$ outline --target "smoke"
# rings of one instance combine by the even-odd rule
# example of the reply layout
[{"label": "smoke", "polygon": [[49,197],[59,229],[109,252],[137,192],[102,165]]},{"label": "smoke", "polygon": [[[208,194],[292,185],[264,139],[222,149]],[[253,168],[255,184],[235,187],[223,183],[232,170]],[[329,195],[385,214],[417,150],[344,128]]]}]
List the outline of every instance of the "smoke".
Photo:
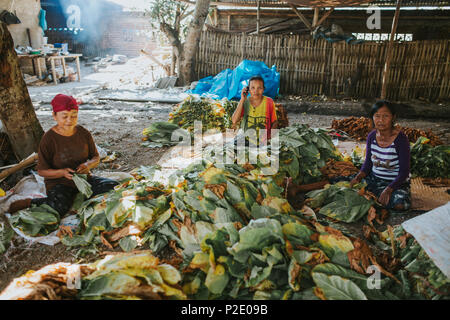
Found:
[{"label": "smoke", "polygon": [[60,0],[61,8],[66,20],[67,28],[72,29],[75,33],[79,33],[78,40],[82,42],[94,42],[100,39],[108,25],[112,12],[123,11],[121,6],[110,2],[106,0]]}]

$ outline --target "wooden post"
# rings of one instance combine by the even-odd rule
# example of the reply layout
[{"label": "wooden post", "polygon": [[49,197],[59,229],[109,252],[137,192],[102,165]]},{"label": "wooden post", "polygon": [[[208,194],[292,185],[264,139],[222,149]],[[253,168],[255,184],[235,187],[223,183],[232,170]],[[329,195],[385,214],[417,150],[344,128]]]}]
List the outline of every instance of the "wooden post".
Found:
[{"label": "wooden post", "polygon": [[40,58],[38,58],[36,59],[37,63],[38,73],[39,80],[41,80],[42,76],[42,70],[40,64]]},{"label": "wooden post", "polygon": [[402,0],[397,0],[397,2],[395,14],[393,20],[390,37],[387,50],[386,53],[386,58],[384,67],[383,72],[382,81],[382,85],[380,98],[383,99],[387,98],[386,97],[386,93],[387,81],[389,74],[390,64],[392,56],[392,52],[393,44],[397,27],[399,16],[401,1]]},{"label": "wooden post", "polygon": [[54,58],[50,58],[51,63],[52,73],[53,81],[55,85],[57,84],[56,73],[55,66],[55,62]]},{"label": "wooden post", "polygon": [[218,10],[216,6],[214,9],[214,26],[217,27],[218,25]]},{"label": "wooden post", "polygon": [[258,35],[260,32],[260,2],[261,1],[257,0],[257,30],[256,30]]},{"label": "wooden post", "polygon": [[244,60],[245,53],[246,39],[246,33],[244,32],[242,33],[241,44],[241,61]]},{"label": "wooden post", "polygon": [[76,59],[76,64],[78,76],[78,81],[81,82],[81,72],[80,65],[79,56],[77,56]]},{"label": "wooden post", "polygon": [[228,24],[227,22],[228,31],[232,30],[231,29],[231,15],[228,15]]},{"label": "wooden post", "polygon": [[319,19],[319,8],[317,7],[314,8],[314,13],[312,25],[313,29],[317,24]]},{"label": "wooden post", "polygon": [[64,77],[67,76],[67,72],[66,67],[65,59],[63,56],[62,59],[61,59],[63,71]]}]

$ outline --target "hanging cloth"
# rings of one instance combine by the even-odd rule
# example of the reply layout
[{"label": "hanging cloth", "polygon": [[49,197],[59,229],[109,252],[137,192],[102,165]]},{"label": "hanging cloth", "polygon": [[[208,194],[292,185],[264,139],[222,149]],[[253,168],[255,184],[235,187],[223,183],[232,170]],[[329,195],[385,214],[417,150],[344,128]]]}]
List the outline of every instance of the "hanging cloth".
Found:
[{"label": "hanging cloth", "polygon": [[39,25],[42,29],[43,31],[47,30],[46,13],[46,11],[42,9],[41,9],[38,16],[39,21]]}]

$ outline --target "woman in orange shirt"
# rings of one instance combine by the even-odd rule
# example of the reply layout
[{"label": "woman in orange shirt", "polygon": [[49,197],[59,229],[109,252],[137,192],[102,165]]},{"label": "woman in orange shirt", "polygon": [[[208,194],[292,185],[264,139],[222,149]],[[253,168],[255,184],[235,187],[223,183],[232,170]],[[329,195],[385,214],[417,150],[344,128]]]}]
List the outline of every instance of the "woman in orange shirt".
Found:
[{"label": "woman in orange shirt", "polygon": [[[276,129],[278,126],[274,102],[271,98],[263,95],[265,87],[263,78],[260,76],[252,76],[249,81],[249,86],[243,89],[241,93],[241,98],[237,107],[232,117],[233,127],[235,127],[242,118],[241,127],[245,132],[249,129],[255,129],[258,137],[259,135],[259,129],[267,129],[266,137],[266,141],[270,139],[271,135],[271,129]],[[251,96],[247,99],[248,92]]]}]

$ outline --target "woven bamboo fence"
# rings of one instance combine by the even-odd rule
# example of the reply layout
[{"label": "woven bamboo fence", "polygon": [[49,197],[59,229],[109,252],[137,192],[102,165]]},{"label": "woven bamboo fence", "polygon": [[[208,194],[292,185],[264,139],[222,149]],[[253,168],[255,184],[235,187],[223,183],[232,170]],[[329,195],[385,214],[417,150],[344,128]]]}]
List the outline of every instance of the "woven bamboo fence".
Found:
[{"label": "woven bamboo fence", "polygon": [[[208,76],[217,74],[226,68],[235,69],[243,59],[263,61],[269,67],[275,66],[280,75],[280,93],[286,94],[335,96],[339,95],[359,97],[375,98],[380,95],[382,76],[387,46],[387,42],[378,42],[368,41],[361,44],[348,44],[344,41],[331,43],[321,39],[315,40],[297,35],[260,35],[230,34],[211,31],[202,32],[199,49],[197,53],[196,73],[199,79]],[[387,98],[393,100],[408,100],[422,97],[432,101],[450,98],[450,61],[449,48],[450,40],[430,40],[422,41],[395,43],[393,48],[391,64],[387,85]]]}]

